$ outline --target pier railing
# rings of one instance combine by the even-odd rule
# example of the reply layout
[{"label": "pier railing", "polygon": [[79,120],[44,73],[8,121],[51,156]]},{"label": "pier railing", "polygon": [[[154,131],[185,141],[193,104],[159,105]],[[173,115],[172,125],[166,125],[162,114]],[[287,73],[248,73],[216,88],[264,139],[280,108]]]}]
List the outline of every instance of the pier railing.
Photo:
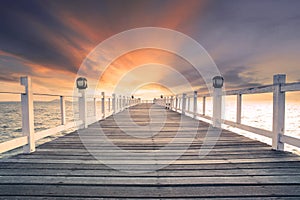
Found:
[{"label": "pier railing", "polygon": [[[210,120],[213,126],[219,128],[224,124],[267,137],[272,139],[272,149],[279,150],[283,150],[284,144],[288,144],[300,148],[300,139],[291,136],[285,135],[285,95],[287,92],[300,91],[300,82],[292,83],[286,83],[286,75],[275,75],[273,78],[273,84],[263,86],[241,89],[237,90],[223,91],[219,88],[214,88],[213,94],[198,94],[197,90],[192,93],[186,93],[165,97],[156,101],[156,103],[163,106],[194,118],[200,117]],[[21,85],[13,91],[9,91],[4,88],[1,89],[0,93],[9,94],[17,94],[21,96],[22,118],[22,130],[23,136],[0,143],[0,153],[5,152],[23,146],[24,153],[29,153],[35,151],[35,146],[37,141],[57,133],[70,129],[74,130],[87,127],[88,125],[127,108],[138,103],[149,103],[149,101],[143,101],[139,99],[135,99],[117,94],[112,94],[112,96],[106,96],[104,92],[99,95],[90,96],[86,94],[86,90],[78,90],[78,93],[71,95],[36,93],[32,91],[31,81],[30,77],[21,77]],[[263,93],[273,93],[273,120],[272,131],[250,126],[241,123],[242,103],[242,96],[246,94],[261,94]],[[34,129],[34,116],[33,95],[44,96],[50,96],[59,97],[60,107],[61,125],[56,127],[36,132]],[[237,101],[236,110],[236,121],[231,121],[223,119],[222,114],[222,98],[225,96],[236,96]],[[79,119],[67,123],[66,116],[66,98],[74,98],[78,99]],[[213,97],[213,113],[212,117],[206,114],[206,98]],[[93,111],[92,115],[88,116],[88,109],[87,102],[92,102]],[[198,113],[198,99],[202,97],[202,113]],[[97,102],[101,101],[101,110],[97,109]]]},{"label": "pier railing", "polygon": [[[282,74],[274,75],[272,85],[268,85],[228,91],[223,91],[219,88],[214,88],[213,94],[198,94],[196,90],[192,93],[177,94],[177,95],[165,97],[156,101],[157,104],[161,105],[180,113],[186,115],[196,118],[198,117],[210,120],[210,121],[214,127],[221,128],[221,124],[227,125],[270,138],[272,139],[272,149],[277,150],[284,150],[284,144],[288,144],[300,148],[300,139],[292,136],[285,135],[285,105],[286,101],[285,94],[288,92],[300,91],[300,82],[290,83],[286,83],[286,75]],[[273,93],[273,112],[272,131],[267,130],[247,125],[241,123],[242,105],[242,96],[246,94],[261,94],[264,93]],[[236,96],[237,101],[236,110],[236,121],[232,121],[223,119],[222,112],[223,108],[222,103],[222,99],[225,96]],[[213,98],[213,113],[212,117],[206,114],[206,98],[211,97]],[[202,113],[198,113],[197,109],[198,105],[198,99],[202,97]]]},{"label": "pier railing", "polygon": [[[70,95],[38,93],[33,92],[32,88],[31,77],[21,77],[20,82],[22,84],[13,91],[1,89],[0,94],[16,94],[21,95],[22,121],[22,132],[23,136],[19,137],[0,143],[0,153],[6,152],[23,146],[23,153],[29,153],[35,151],[36,142],[44,138],[66,130],[76,130],[87,127],[89,125],[97,121],[105,118],[115,113],[117,113],[129,107],[140,103],[140,99],[114,94],[111,96],[106,96],[104,92],[99,95],[88,96],[85,89],[79,90],[77,94]],[[56,127],[36,132],[34,129],[34,114],[33,97],[34,95],[39,96],[44,96],[59,97],[60,107],[61,125]],[[70,122],[67,122],[66,117],[66,98],[78,99],[79,120],[74,119]],[[92,103],[92,107],[93,113],[88,116],[88,102]],[[101,106],[100,112],[98,113],[97,104],[100,100]]]}]

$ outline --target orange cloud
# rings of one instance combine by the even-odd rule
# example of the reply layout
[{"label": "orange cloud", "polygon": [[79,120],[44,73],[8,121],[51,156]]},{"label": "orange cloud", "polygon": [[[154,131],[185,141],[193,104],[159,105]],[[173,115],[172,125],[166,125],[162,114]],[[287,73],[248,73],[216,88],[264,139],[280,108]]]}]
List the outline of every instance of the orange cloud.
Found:
[{"label": "orange cloud", "polygon": [[[176,55],[172,53],[166,51],[155,49],[144,49],[140,50],[133,51],[121,56],[117,59],[103,72],[101,77],[99,80],[99,87],[105,90],[111,91],[115,84],[116,85],[123,75],[135,68],[149,63],[156,63],[165,65],[170,67],[177,71],[184,76],[186,71],[191,71],[195,70],[187,61]],[[167,75],[162,73],[164,71],[157,71],[155,75],[157,78],[157,80],[168,78]],[[146,72],[140,76],[149,76],[149,72],[145,71]],[[192,83],[193,81],[189,76],[184,77]],[[197,87],[197,85],[194,86]]]}]

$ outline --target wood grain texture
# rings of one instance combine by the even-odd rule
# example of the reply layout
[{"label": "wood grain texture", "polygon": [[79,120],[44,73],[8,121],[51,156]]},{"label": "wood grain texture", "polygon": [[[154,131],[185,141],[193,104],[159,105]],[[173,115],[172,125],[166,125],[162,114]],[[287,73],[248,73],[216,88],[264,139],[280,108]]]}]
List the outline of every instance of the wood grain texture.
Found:
[{"label": "wood grain texture", "polygon": [[[86,129],[77,131],[39,146],[36,152],[29,154],[20,154],[0,161],[0,199],[75,199],[116,198],[126,198],[139,199],[143,198],[156,199],[170,198],[237,199],[245,198],[252,199],[300,199],[300,161],[299,157],[290,153],[273,151],[270,146],[224,130],[219,137],[207,135],[209,125],[160,107],[152,104],[140,104],[129,109],[91,125]],[[114,148],[105,141],[105,139],[110,141],[116,146],[126,151],[120,151],[116,152]],[[199,150],[210,150],[205,157],[199,157]],[[172,160],[175,154],[184,148],[184,152],[176,160]],[[167,144],[173,144],[170,148],[162,150]],[[135,153],[128,158],[127,151]],[[99,136],[100,127],[105,135]],[[144,153],[153,153],[148,158]],[[123,170],[115,170],[114,166],[118,167]],[[164,166],[156,170],[155,166]],[[130,117],[125,114],[129,110]],[[102,159],[97,160],[98,156]]]}]

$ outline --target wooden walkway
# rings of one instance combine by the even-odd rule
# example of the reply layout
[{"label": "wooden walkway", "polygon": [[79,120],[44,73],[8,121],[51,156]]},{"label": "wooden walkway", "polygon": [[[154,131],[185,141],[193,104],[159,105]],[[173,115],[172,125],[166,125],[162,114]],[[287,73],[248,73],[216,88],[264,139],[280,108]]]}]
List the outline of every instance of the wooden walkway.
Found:
[{"label": "wooden walkway", "polygon": [[[129,109],[132,118],[125,117],[126,111],[117,114],[118,122],[111,116],[104,120],[91,125],[88,129],[72,133],[42,145],[38,147],[36,152],[29,155],[19,155],[3,160],[0,164],[0,199],[46,199],[51,198],[60,199],[131,198],[139,199],[148,198],[154,199],[175,198],[194,198],[239,199],[244,198],[255,199],[276,198],[291,199],[300,199],[300,161],[299,157],[290,153],[272,151],[267,145],[224,130],[216,144],[206,157],[198,157],[200,148],[209,149],[209,145],[203,146],[208,127],[206,123],[200,122],[196,129],[192,127],[197,121],[179,114],[151,104],[141,104]],[[99,134],[99,122],[106,137],[115,144],[111,146],[104,141],[104,136],[97,138]],[[149,109],[152,105],[151,116],[155,116],[153,122],[154,126],[149,126]],[[175,154],[183,150],[184,154],[177,159],[173,160]],[[172,143],[171,147],[161,152],[157,150]],[[179,129],[183,134],[177,135],[177,141],[172,141]],[[112,149],[114,145],[121,149],[117,153]],[[161,129],[155,127],[161,125],[165,117],[166,121]],[[124,134],[124,130],[130,131],[134,136]],[[132,127],[131,118],[139,127]],[[146,157],[147,153],[156,152],[153,156]],[[95,158],[100,158],[106,164],[102,164]],[[82,143],[80,136],[84,138],[86,146]],[[155,130],[160,132],[149,137]],[[197,133],[195,138],[191,140],[193,133]],[[185,150],[186,145],[190,148]],[[179,122],[182,116],[182,123]],[[180,126],[185,128],[180,130]]]}]

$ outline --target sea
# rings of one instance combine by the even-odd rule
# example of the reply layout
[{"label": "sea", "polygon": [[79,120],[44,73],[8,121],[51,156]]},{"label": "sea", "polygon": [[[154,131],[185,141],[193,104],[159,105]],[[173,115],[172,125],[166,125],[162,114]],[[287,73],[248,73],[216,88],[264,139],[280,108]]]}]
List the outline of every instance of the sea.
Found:
[{"label": "sea", "polygon": [[[22,117],[21,102],[0,102],[0,142],[8,141],[10,139],[22,136]],[[34,128],[35,132],[37,132],[55,127],[61,125],[61,118],[60,103],[57,99],[49,102],[41,101],[34,102]],[[78,102],[74,102],[66,101],[65,105],[66,113],[66,123],[71,122],[79,120]],[[94,115],[94,108],[93,110],[94,102],[88,102],[88,117]],[[97,108],[97,115],[101,109],[101,102],[98,100],[96,104]],[[108,109],[105,111],[108,112]]]},{"label": "sea", "polygon": [[[0,102],[0,143],[14,138],[22,136],[22,121],[21,106],[20,102]],[[262,129],[272,130],[272,114],[273,110],[272,105],[272,101],[263,101],[259,102],[255,101],[250,101],[242,103],[242,124],[248,125]],[[60,104],[58,100],[55,101],[47,102],[40,101],[34,102],[34,128],[36,132],[55,127],[61,124]],[[293,137],[300,138],[300,102],[286,102],[285,125],[285,134]],[[75,102],[66,101],[66,117],[67,123],[78,119],[78,104]],[[229,100],[225,102],[224,118],[227,120],[236,121],[236,102]],[[232,127],[226,126],[223,128],[225,128],[246,136],[266,143],[271,145],[271,140],[268,138],[244,131],[238,130]],[[206,102],[206,115],[212,116],[212,101],[209,97]],[[299,149],[288,145],[287,146],[286,150],[299,154],[300,153]],[[89,101],[88,106],[89,108],[88,113],[94,113],[93,108],[93,103]],[[198,112],[202,114],[202,102],[198,101]],[[101,111],[101,102],[97,102],[97,109]]]},{"label": "sea", "polygon": [[[267,130],[272,131],[273,111],[273,106],[272,100],[267,101],[242,101],[242,112],[241,123],[247,125],[258,128]],[[285,105],[285,134],[300,139],[300,102],[294,101],[287,101]],[[225,100],[224,102],[225,108],[222,114],[224,119],[232,121],[236,121],[237,102],[231,99]],[[225,125],[221,127],[231,131],[245,136],[265,143],[271,145],[272,143],[271,139],[260,135],[238,129],[230,126]],[[206,101],[206,107],[205,112],[207,116],[212,116],[212,112],[213,108],[212,103],[212,99],[208,98]],[[300,149],[289,145],[285,145],[285,150],[295,153],[300,155]],[[198,113],[203,113],[202,108],[202,102],[198,102]]]}]

